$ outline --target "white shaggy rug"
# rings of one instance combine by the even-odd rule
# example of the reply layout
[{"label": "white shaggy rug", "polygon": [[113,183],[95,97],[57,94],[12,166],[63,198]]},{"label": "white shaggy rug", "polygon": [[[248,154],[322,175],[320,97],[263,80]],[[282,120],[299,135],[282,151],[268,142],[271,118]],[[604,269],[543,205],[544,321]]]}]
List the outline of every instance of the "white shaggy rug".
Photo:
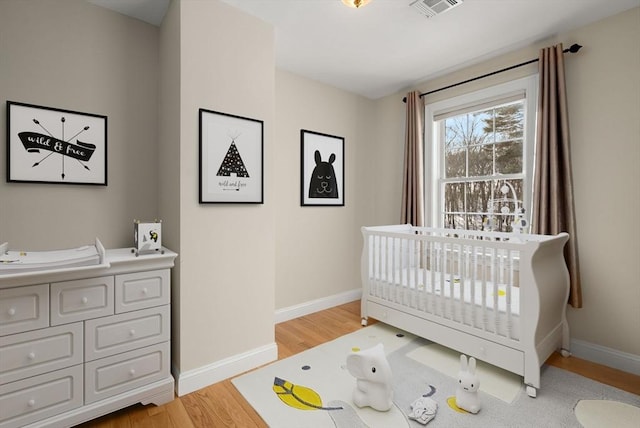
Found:
[{"label": "white shaggy rug", "polygon": [[[426,427],[587,427],[635,427],[640,417],[640,397],[554,367],[543,366],[541,376],[541,388],[536,399],[527,397],[521,377],[478,361],[481,409],[477,415],[463,412],[453,406],[459,366],[459,354],[431,342],[381,323],[378,323],[317,347],[235,378],[231,381],[271,428],[303,427],[316,428],[383,428],[420,427],[425,426],[408,418],[413,400],[428,394],[438,405],[436,416]],[[393,373],[394,385],[394,405],[389,412],[379,412],[370,408],[356,408],[351,399],[355,381],[346,369],[346,357],[353,348],[365,349],[383,343]],[[292,386],[301,393],[302,400],[291,399],[292,395],[279,395],[275,391],[289,390]]]}]

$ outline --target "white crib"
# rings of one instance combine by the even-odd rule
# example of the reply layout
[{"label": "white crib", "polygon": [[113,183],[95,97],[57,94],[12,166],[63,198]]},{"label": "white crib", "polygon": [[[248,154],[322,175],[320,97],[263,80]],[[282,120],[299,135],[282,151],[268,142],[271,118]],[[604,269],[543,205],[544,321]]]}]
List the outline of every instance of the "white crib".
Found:
[{"label": "white crib", "polygon": [[569,355],[569,332],[566,317],[566,304],[569,292],[569,278],[563,255],[563,248],[569,237],[566,233],[553,236],[425,228],[408,225],[393,225],[376,227],[363,227],[362,279],[363,283],[362,308],[363,326],[370,317],[523,376],[528,396],[535,397],[540,386],[540,367],[555,349],[561,349],[563,356]]}]

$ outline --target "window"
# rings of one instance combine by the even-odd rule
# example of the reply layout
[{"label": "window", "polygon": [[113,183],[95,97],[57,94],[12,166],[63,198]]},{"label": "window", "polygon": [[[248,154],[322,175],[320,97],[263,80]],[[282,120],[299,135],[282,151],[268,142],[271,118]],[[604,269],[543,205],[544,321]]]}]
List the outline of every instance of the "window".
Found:
[{"label": "window", "polygon": [[426,188],[430,194],[425,199],[429,205],[425,211],[430,218],[426,223],[436,227],[478,230],[523,231],[529,223],[530,214],[536,103],[537,77],[533,76],[462,96],[434,103],[426,106]]}]

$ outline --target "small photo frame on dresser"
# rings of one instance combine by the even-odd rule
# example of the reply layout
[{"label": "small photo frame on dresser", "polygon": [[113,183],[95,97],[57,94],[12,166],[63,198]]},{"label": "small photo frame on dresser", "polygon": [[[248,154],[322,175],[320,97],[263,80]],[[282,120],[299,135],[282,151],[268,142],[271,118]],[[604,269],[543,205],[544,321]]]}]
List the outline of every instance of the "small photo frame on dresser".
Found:
[{"label": "small photo frame on dresser", "polygon": [[156,220],[153,222],[142,222],[139,220],[134,220],[134,238],[135,246],[134,251],[136,255],[149,253],[153,253],[157,251],[164,253],[162,249],[162,222]]}]

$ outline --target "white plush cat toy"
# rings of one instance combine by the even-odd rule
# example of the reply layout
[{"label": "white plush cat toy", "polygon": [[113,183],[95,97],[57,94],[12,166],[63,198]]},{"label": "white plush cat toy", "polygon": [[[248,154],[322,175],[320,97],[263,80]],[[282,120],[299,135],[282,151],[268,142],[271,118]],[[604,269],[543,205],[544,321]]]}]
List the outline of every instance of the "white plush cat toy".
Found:
[{"label": "white plush cat toy", "polygon": [[476,374],[476,358],[470,357],[467,363],[467,355],[461,354],[460,358],[461,366],[458,375],[458,385],[456,391],[456,405],[460,408],[474,414],[478,413],[481,409],[481,405],[478,392],[479,386],[479,380]]}]

